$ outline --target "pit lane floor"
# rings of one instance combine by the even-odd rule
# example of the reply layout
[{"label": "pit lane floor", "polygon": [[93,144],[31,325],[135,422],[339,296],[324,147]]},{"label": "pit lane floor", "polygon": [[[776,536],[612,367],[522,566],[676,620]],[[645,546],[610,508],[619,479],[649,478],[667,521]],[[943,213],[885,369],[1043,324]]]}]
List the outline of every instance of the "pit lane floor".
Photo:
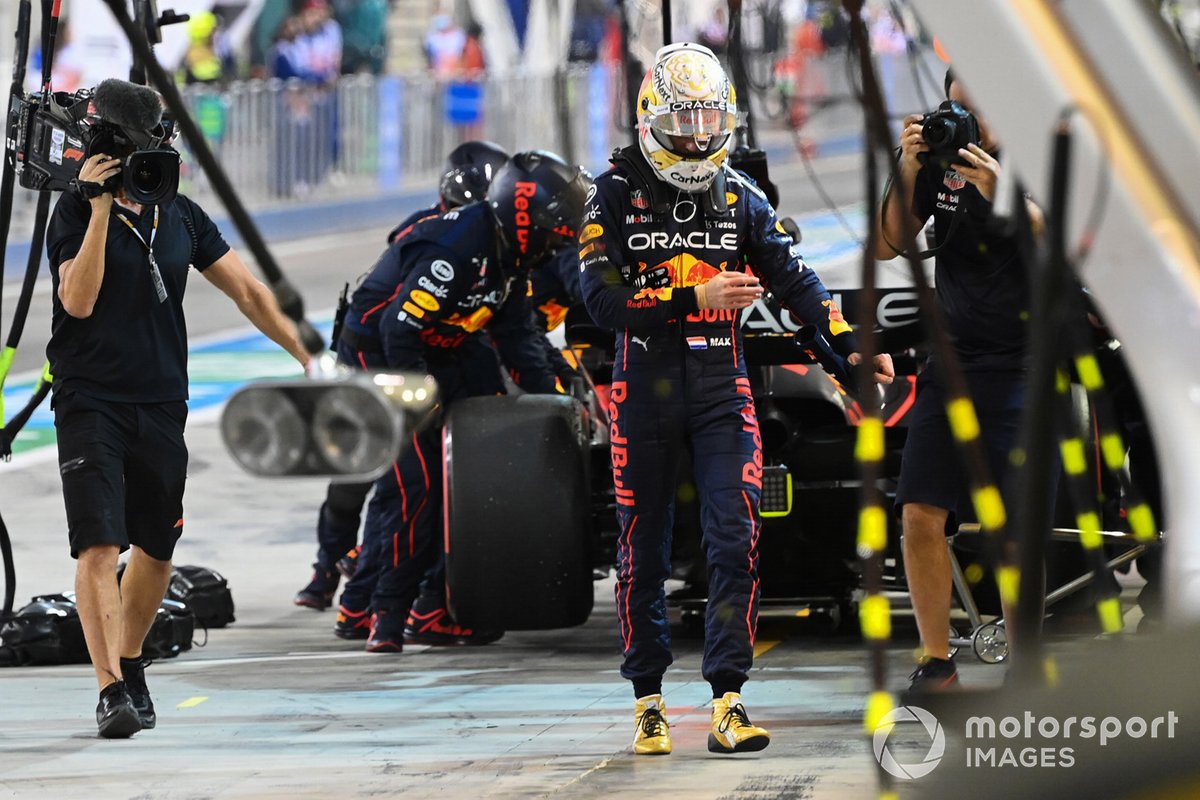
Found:
[{"label": "pit lane floor", "polygon": [[[629,751],[632,729],[630,689],[616,674],[618,637],[609,580],[597,583],[596,613],[581,629],[511,634],[487,648],[411,648],[398,655],[373,655],[331,636],[333,614],[292,607],[291,595],[304,581],[321,481],[258,481],[236,472],[218,441],[216,424],[200,420],[188,430],[192,453],[187,529],[177,561],[215,566],[230,579],[239,618],[229,628],[209,631],[208,645],[151,666],[148,676],[159,712],[159,726],[128,741],[102,741],[94,735],[95,686],[90,668],[81,666],[0,669],[0,796],[27,798],[373,797],[417,790],[417,796],[476,797],[599,796],[652,790],[661,797],[865,797],[873,784],[870,756],[860,732],[859,711],[867,684],[856,642],[816,638],[793,618],[764,618],[755,673],[744,695],[754,715],[776,735],[771,747],[759,755],[731,758],[706,753],[708,687],[699,678],[699,642],[682,638],[667,687],[676,752],[668,758],[634,758]],[[59,532],[65,530],[53,461],[4,472],[5,519],[19,544],[19,604],[34,593],[70,589],[71,567]]]},{"label": "pit lane floor", "polygon": [[[191,456],[186,531],[176,561],[214,567],[230,578],[239,620],[227,629],[210,631],[208,645],[152,666],[147,674],[159,711],[159,727],[119,743],[95,738],[95,686],[90,667],[0,668],[0,798],[267,798],[388,797],[413,792],[419,797],[606,797],[628,792],[666,798],[862,798],[875,796],[874,762],[859,722],[868,684],[858,637],[822,637],[813,625],[787,614],[762,620],[755,670],[743,696],[754,719],[774,732],[772,747],[758,754],[725,758],[706,753],[708,690],[699,677],[700,643],[680,636],[666,690],[676,752],[662,759],[631,756],[632,706],[628,685],[620,679],[611,580],[597,583],[595,613],[577,630],[509,634],[498,643],[479,649],[410,649],[399,655],[371,655],[330,635],[334,615],[294,608],[290,596],[306,580],[323,481],[259,481],[239,473],[217,440],[216,405],[194,411],[187,430]],[[0,511],[12,533],[18,568],[17,606],[33,595],[70,590],[74,567],[66,553],[65,522],[53,447],[41,446],[0,467]],[[292,243],[282,248],[290,275],[315,309],[328,308],[341,283],[369,266],[381,249],[382,232]],[[187,296],[193,337],[216,335],[242,324],[231,304],[203,281],[195,281]],[[40,364],[48,317],[46,289],[40,290],[15,370],[27,375]],[[902,686],[916,638],[907,619],[896,618],[891,686]],[[965,685],[998,685],[1004,668],[982,665],[967,656],[959,659]],[[847,177],[856,174],[852,159],[830,159],[822,167]],[[854,258],[831,250],[822,264]],[[832,184],[849,196],[857,180]],[[819,235],[805,236],[809,248],[824,245]],[[794,211],[803,214],[815,207],[806,199]],[[795,164],[780,177],[797,175]]]}]

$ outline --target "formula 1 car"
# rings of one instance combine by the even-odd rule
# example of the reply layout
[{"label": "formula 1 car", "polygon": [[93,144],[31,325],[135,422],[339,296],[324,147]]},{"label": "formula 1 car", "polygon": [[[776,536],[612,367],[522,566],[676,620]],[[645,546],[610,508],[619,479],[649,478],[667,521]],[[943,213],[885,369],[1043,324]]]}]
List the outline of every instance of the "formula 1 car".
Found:
[{"label": "formula 1 car", "polygon": [[[581,397],[524,395],[469,398],[451,408],[445,427],[446,536],[447,590],[452,613],[464,625],[512,630],[566,627],[583,623],[592,610],[594,570],[606,571],[615,561],[617,533],[606,411],[613,334],[578,321],[578,308],[568,320],[568,346],[591,378]],[[768,298],[742,312],[745,348],[763,441],[764,466],[760,571],[764,605],[777,603],[815,608],[834,622],[849,619],[859,582],[855,546],[859,476],[854,454],[855,426],[863,418],[858,402],[845,386],[823,370],[795,340],[801,327]],[[697,502],[685,464],[682,468],[673,547],[673,571],[686,585],[670,599],[682,608],[685,622],[698,618],[705,596]],[[886,430],[885,484],[890,484],[898,471],[907,414],[915,398],[915,375],[901,375],[893,385],[879,388]]]}]

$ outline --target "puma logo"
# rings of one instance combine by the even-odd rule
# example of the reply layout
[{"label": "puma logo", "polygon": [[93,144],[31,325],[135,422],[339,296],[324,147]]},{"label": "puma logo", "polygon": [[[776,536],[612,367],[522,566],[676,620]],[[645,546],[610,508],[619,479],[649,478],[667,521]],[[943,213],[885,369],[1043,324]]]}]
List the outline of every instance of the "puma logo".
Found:
[{"label": "puma logo", "polygon": [[633,342],[642,346],[644,351],[648,352],[648,337],[643,339],[635,336],[631,336],[630,339]]}]

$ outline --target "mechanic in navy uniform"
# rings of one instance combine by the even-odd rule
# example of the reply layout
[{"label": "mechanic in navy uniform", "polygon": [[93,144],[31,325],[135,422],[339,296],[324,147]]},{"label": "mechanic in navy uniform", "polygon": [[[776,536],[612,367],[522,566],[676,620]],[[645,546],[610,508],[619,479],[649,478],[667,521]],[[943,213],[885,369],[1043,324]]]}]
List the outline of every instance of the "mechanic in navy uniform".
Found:
[{"label": "mechanic in navy uniform", "polygon": [[[167,196],[151,207],[134,202],[119,185],[122,159],[135,148],[114,136],[83,163],[73,189],[62,194],[50,220],[45,241],[53,285],[52,331],[46,352],[53,378],[53,407],[71,553],[77,560],[75,588],[79,616],[100,689],[97,723],[102,738],[123,738],[156,725],[156,713],[146,682],[142,647],[170,581],[173,553],[184,526],[183,500],[188,460],[184,429],[188,412],[187,334],[182,302],[191,267],[231,298],[249,321],[306,367],[310,361],[292,322],[282,314],[270,289],[254,278],[203,210],[184,195]],[[107,80],[92,96],[99,119],[121,127],[130,142],[160,127],[161,104],[155,91],[123,81]],[[117,580],[118,554],[132,550],[119,588]],[[124,118],[142,120],[136,127],[125,127]]]},{"label": "mechanic in navy uniform", "polygon": [[[358,612],[340,619],[334,631],[345,638],[361,638],[366,636],[366,607],[359,609],[353,598],[358,595],[369,597],[377,571],[369,553],[364,555],[357,547],[361,512],[372,483],[331,482],[318,517],[317,530],[318,550],[311,581],[294,596],[295,605],[322,610],[330,607],[342,572],[349,578],[361,567],[357,590],[351,592],[351,609]],[[436,205],[416,210],[388,233],[388,245],[412,230],[416,222],[483,199],[494,174],[508,161],[508,154],[496,144],[484,141],[468,141],[458,146],[448,154],[439,183],[439,200]],[[463,628],[452,631],[455,641],[469,639],[471,632]],[[363,368],[362,359],[357,358],[347,366]],[[423,643],[443,643],[438,640]]]},{"label": "mechanic in navy uniform", "polygon": [[[968,383],[993,479],[1002,483],[1019,430],[1026,378],[1028,271],[1015,237],[996,230],[992,205],[1000,169],[997,144],[984,120],[977,116],[981,141],[959,150],[955,159],[918,158],[930,149],[922,137],[922,114],[906,116],[900,139],[899,178],[901,187],[910,187],[913,220],[904,220],[902,203],[891,192],[883,198],[877,259],[894,259],[906,236],[906,222],[916,230],[932,217],[936,251],[935,286],[948,329]],[[921,692],[951,688],[959,681],[948,643],[952,579],[945,536],[957,530],[958,523],[975,519],[966,476],[944,410],[947,396],[938,364],[931,359],[917,380],[917,399],[912,410],[895,502],[902,523],[905,573],[924,652],[911,678],[910,691]],[[945,82],[947,98],[971,108],[961,83],[948,71]],[[1025,207],[1037,227],[1041,213],[1028,199]]]},{"label": "mechanic in navy uniform", "polygon": [[[563,325],[572,307],[582,303],[578,250],[577,244],[572,243],[552,255],[540,269],[534,271],[531,276],[530,301],[538,328],[548,334]],[[568,359],[548,338],[544,336],[548,360],[563,388],[568,387],[569,382],[578,378],[579,374],[572,359]]]},{"label": "mechanic in navy uniform", "polygon": [[[677,463],[685,445],[692,455],[709,576],[703,673],[714,694],[708,750],[724,753],[760,750],[769,744],[769,732],[751,723],[739,696],[752,663],[759,594],[756,544],[760,528],[761,442],[742,345],[738,314],[764,293],[758,277],[741,268],[748,261],[781,301],[801,318],[819,326],[835,352],[852,363],[860,361],[853,333],[815,273],[792,253],[792,243],[762,192],[743,174],[724,166],[737,122],[735,93],[722,67],[707,47],[679,43],[660,50],[639,94],[638,143],[614,154],[614,168],[597,179],[580,234],[581,284],[587,308],[598,325],[618,331],[610,401],[612,463],[620,530],[616,600],[624,654],[621,675],[633,683],[636,725],[634,753],[669,754],[671,746],[662,695],[662,678],[672,659],[663,583],[668,578]],[[887,355],[876,359],[877,379],[889,383],[893,369]]]},{"label": "mechanic in navy uniform", "polygon": [[471,140],[458,145],[447,157],[439,182],[439,202],[434,206],[414,212],[388,233],[387,242],[391,243],[420,219],[439,214],[458,207],[483,200],[494,176],[508,160],[508,153],[496,143],[480,140]]},{"label": "mechanic in navy uniform", "polygon": [[[387,250],[354,293],[339,342],[339,358],[346,362],[361,359],[365,367],[428,373],[436,379],[443,409],[462,397],[504,393],[500,362],[517,375],[519,387],[529,392],[552,393],[558,390],[556,378],[547,362],[544,335],[534,327],[528,295],[529,275],[567,238],[576,237],[590,180],[585,172],[544,151],[518,152],[495,176],[488,199],[421,221]],[[367,514],[366,530],[378,533],[385,544],[384,569],[376,583],[370,602],[372,612],[366,648],[369,652],[398,652],[402,649],[405,623],[425,571],[436,562],[443,540],[441,427],[433,424],[414,436],[393,469],[377,480]]]}]

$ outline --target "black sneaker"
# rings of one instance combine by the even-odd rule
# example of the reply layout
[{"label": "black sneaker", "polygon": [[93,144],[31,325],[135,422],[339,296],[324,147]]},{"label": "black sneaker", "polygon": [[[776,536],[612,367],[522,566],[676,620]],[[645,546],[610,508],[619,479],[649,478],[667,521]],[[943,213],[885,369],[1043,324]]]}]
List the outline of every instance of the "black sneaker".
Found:
[{"label": "black sneaker", "polygon": [[361,612],[357,612],[347,609],[343,604],[339,609],[334,628],[334,635],[341,639],[352,640],[360,640],[368,638],[371,621],[371,613],[369,609]]},{"label": "black sneaker", "polygon": [[361,555],[362,547],[357,545],[336,562],[336,569],[345,579],[351,579],[354,575],[357,569],[359,557]]},{"label": "black sneaker", "polygon": [[145,679],[145,668],[151,664],[153,660],[139,656],[132,659],[120,658],[120,664],[124,683],[138,716],[142,729],[153,729],[156,725],[156,713]]},{"label": "black sneaker", "polygon": [[295,605],[320,610],[325,610],[331,606],[339,581],[339,573],[335,570],[326,568],[319,564],[314,564],[314,572],[309,584],[297,593],[293,601]]},{"label": "black sneaker", "polygon": [[114,739],[130,737],[141,729],[138,714],[123,681],[118,681],[107,686],[101,692],[96,711],[96,716],[99,735],[103,738]]},{"label": "black sneaker", "polygon": [[365,646],[366,652],[379,653],[400,653],[403,648],[404,624],[398,621],[396,614],[387,610],[380,610],[371,615],[369,635]]},{"label": "black sneaker", "polygon": [[906,694],[915,695],[935,693],[954,690],[960,687],[957,670],[953,659],[943,659],[928,657],[921,661],[917,668],[910,676],[910,685]]},{"label": "black sneaker", "polygon": [[486,645],[503,637],[504,631],[477,630],[459,625],[451,616],[442,597],[432,594],[419,596],[413,605],[406,620],[403,637],[406,643],[436,646],[473,645]]}]

